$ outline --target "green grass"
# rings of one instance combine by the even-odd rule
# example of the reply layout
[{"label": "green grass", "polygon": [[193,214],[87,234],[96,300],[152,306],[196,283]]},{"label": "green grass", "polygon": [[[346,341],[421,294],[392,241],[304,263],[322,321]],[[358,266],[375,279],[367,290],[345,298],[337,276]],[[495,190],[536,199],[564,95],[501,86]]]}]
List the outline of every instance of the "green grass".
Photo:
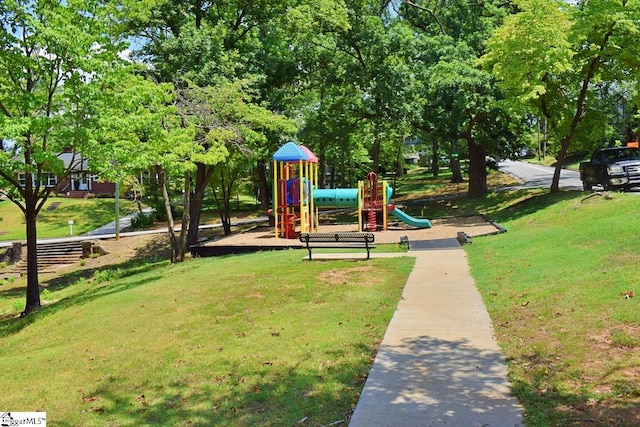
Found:
[{"label": "green grass", "polygon": [[[52,279],[48,284],[45,310],[24,319],[15,318],[24,299],[24,278],[0,283],[0,367],[7,392],[0,394],[0,407],[15,410],[44,410],[55,425],[298,425],[326,425],[348,418],[371,362],[371,358],[392,314],[413,261],[409,258],[375,259],[366,263],[341,261],[301,263],[302,251],[286,251],[210,259],[199,259],[172,266],[165,263],[118,266],[98,272],[88,281],[78,275]],[[498,236],[476,238],[466,248],[473,275],[493,319],[496,336],[508,361],[513,389],[524,407],[527,426],[640,425],[640,288],[637,277],[638,194],[617,194],[606,196],[571,191],[549,196],[546,190],[495,192],[483,199],[445,198],[415,202],[441,194],[456,195],[456,188],[446,180],[421,176],[419,171],[398,181],[399,198],[413,216],[437,217],[485,213],[509,230]]]},{"label": "green grass", "polygon": [[3,319],[0,323],[0,368],[5,391],[0,394],[0,407],[15,410],[46,411],[51,425],[82,425],[86,426],[189,425],[225,426],[282,425],[325,425],[346,419],[355,405],[379,343],[392,316],[413,263],[412,258],[376,259],[366,262],[342,261],[303,263],[303,251],[288,250],[229,257],[196,259],[172,266],[166,263],[127,265],[96,272],[90,281],[74,276],[54,280],[48,287],[50,300],[41,312],[18,320],[11,306],[13,299],[24,297],[20,281],[0,287]]},{"label": "green grass", "polygon": [[598,425],[637,425],[640,420],[640,388],[637,383],[640,373],[640,299],[624,297],[629,291],[638,296],[637,259],[638,253],[636,212],[640,206],[640,198],[633,194],[615,194],[611,197],[577,193],[539,194],[501,211],[494,212],[493,217],[509,231],[502,235],[476,239],[467,249],[473,275],[492,317],[498,339],[509,362],[514,389],[526,409],[528,426],[551,426],[584,425],[576,420],[591,420]]},{"label": "green grass", "polygon": [[[523,160],[529,163],[543,165],[543,166],[554,167],[556,166],[557,160],[554,156],[547,156],[540,159],[536,155],[536,157],[529,159]],[[579,171],[579,166],[580,162],[589,160],[589,156],[580,157],[572,156],[570,158],[566,159],[563,168],[576,171]]]},{"label": "green grass", "polygon": [[[56,238],[69,236],[70,230],[68,221],[73,220],[73,235],[79,235],[95,229],[115,220],[115,199],[79,199],[55,197],[47,201],[39,214],[37,224],[38,238]],[[26,232],[24,222],[24,215],[16,205],[8,200],[0,201],[0,240],[6,241],[15,240],[22,240],[26,238]],[[136,207],[132,201],[120,200],[120,214],[124,215],[135,211]],[[53,203],[60,203],[55,209],[49,209]]]}]

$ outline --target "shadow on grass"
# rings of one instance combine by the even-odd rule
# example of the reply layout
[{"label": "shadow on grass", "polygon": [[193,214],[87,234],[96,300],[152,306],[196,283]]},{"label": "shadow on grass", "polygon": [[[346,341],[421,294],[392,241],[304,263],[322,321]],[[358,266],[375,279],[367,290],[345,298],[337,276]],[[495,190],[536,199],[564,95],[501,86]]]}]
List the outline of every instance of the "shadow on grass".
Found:
[{"label": "shadow on grass", "polygon": [[[341,365],[328,369],[321,366],[316,368],[304,367],[301,361],[294,365],[279,366],[277,362],[264,361],[258,369],[265,374],[257,377],[253,371],[250,379],[243,372],[250,373],[245,360],[230,361],[228,368],[222,372],[208,371],[206,366],[198,374],[197,383],[191,383],[189,376],[173,371],[161,386],[161,379],[140,384],[135,392],[121,385],[127,378],[110,378],[95,386],[84,399],[87,411],[93,412],[95,421],[101,424],[144,425],[243,426],[254,425],[346,425],[370,365],[368,358],[361,358],[359,362],[347,366]],[[373,349],[358,344],[351,352],[370,354]],[[326,388],[322,383],[331,383]]]},{"label": "shadow on grass", "polygon": [[[21,318],[14,315],[6,316],[0,319],[0,337],[14,334],[45,317],[74,306],[78,306],[86,303],[112,294],[129,290],[161,278],[160,274],[146,277],[145,279],[137,281],[129,281],[125,283],[119,283],[116,281],[110,281],[101,286],[79,291],[72,296],[63,298],[59,300],[55,300],[51,303],[45,303],[38,311]],[[128,276],[157,268],[156,266],[148,265],[143,269],[138,269],[133,273],[116,276],[119,278]],[[66,286],[59,284],[54,286],[53,291],[55,292],[57,285],[59,289]],[[72,286],[89,286],[76,284]]]},{"label": "shadow on grass", "polygon": [[[637,387],[637,379],[630,377],[622,384],[617,384],[613,393],[620,397],[597,401],[591,392],[570,393],[554,391],[552,386],[543,390],[525,382],[505,383],[505,364],[501,352],[478,348],[466,340],[447,341],[423,336],[415,339],[404,339],[399,346],[381,346],[352,422],[356,426],[375,424],[389,418],[387,414],[406,415],[408,420],[420,420],[426,423],[454,425],[497,425],[506,426],[523,425],[519,418],[522,413],[526,414],[524,421],[526,426],[607,426],[612,425],[628,427],[640,425],[640,407],[637,403],[640,393]],[[535,360],[523,360],[532,370],[539,366]],[[514,395],[518,397],[519,403],[515,403]],[[619,399],[625,395],[625,403]],[[636,390],[633,395],[628,390]]]},{"label": "shadow on grass", "polygon": [[26,288],[24,287],[12,287],[10,288],[1,290],[0,293],[0,298],[5,298],[12,299],[22,297],[24,297],[26,292]]},{"label": "shadow on grass", "polygon": [[[547,208],[562,201],[569,200],[577,200],[585,197],[585,193],[576,191],[562,191],[557,193],[548,193],[536,194],[526,198],[519,202],[497,211],[492,214],[492,218],[498,221],[514,220],[534,214],[539,211]],[[526,194],[526,190],[521,190],[520,194]]]},{"label": "shadow on grass", "polygon": [[552,377],[552,366],[560,360],[554,355],[537,352],[533,354],[525,354],[509,361],[515,364],[528,367],[528,372],[533,373],[528,381],[520,379],[513,383],[514,392],[525,406],[528,416],[528,426],[561,426],[565,427],[600,426],[613,426],[630,427],[640,425],[640,391],[637,384],[637,378],[632,375],[621,374],[619,379],[608,385],[607,378],[615,372],[625,369],[620,367],[603,371],[600,378],[590,380],[595,383],[603,385],[603,389],[610,388],[607,394],[596,398],[593,392],[585,391],[581,393],[564,391],[554,386],[555,381]]},{"label": "shadow on grass", "polygon": [[[578,394],[549,390],[545,390],[534,387],[530,384],[522,381],[517,381],[513,383],[514,392],[527,410],[527,426],[555,426],[570,427],[605,426],[635,427],[640,425],[640,408],[636,399],[623,401],[618,397],[606,399],[595,399],[593,395],[589,393]],[[637,380],[630,379],[625,382],[627,387],[637,388]]]}]

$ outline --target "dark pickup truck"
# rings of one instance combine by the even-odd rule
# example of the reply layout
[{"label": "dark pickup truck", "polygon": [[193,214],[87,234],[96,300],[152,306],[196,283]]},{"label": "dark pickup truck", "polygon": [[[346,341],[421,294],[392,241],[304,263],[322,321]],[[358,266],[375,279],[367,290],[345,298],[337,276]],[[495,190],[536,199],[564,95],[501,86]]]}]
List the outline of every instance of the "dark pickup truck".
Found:
[{"label": "dark pickup truck", "polygon": [[632,187],[640,186],[640,149],[632,147],[616,147],[612,148],[605,148],[597,150],[593,155],[590,161],[580,163],[580,177],[582,181],[584,190],[591,190],[593,185],[601,185],[604,190],[616,189],[621,190],[626,190]]}]

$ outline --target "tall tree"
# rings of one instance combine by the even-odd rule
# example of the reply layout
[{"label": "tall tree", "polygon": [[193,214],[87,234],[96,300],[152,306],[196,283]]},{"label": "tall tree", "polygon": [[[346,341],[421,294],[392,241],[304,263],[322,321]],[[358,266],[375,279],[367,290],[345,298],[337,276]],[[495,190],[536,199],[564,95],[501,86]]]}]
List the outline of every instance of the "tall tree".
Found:
[{"label": "tall tree", "polygon": [[[195,129],[177,113],[175,90],[172,84],[159,84],[140,75],[126,75],[119,79],[111,79],[109,91],[115,95],[101,107],[105,113],[100,119],[99,146],[91,153],[90,164],[94,170],[99,171],[102,178],[117,181],[149,171],[155,174],[157,186],[162,197],[167,221],[167,229],[171,250],[171,262],[180,262],[185,260],[187,231],[190,223],[189,213],[191,174],[195,169],[195,161],[205,164],[215,164],[224,160],[227,153],[223,145],[208,144],[206,148],[194,139]],[[183,189],[181,228],[177,234],[169,189]]]},{"label": "tall tree", "polygon": [[[295,122],[254,103],[252,84],[251,80],[239,80],[232,82],[224,82],[217,85],[201,88],[192,83],[187,87],[179,90],[178,109],[184,122],[194,127],[197,135],[203,135],[203,140],[197,143],[204,150],[211,150],[214,146],[225,150],[225,158],[220,162],[207,162],[204,158],[193,157],[194,169],[199,171],[198,165],[205,165],[210,175],[206,182],[208,184],[214,175],[221,189],[215,196],[220,212],[225,234],[230,234],[230,208],[229,199],[241,173],[248,171],[257,158],[256,152],[265,144],[268,134],[293,135],[297,129]],[[198,223],[200,211],[191,209],[191,221]]]},{"label": "tall tree", "polygon": [[[290,8],[298,3],[286,0],[268,0],[257,2],[249,2],[242,0],[228,0],[217,2],[194,0],[155,0],[147,15],[137,14],[129,22],[130,30],[138,36],[142,46],[137,57],[152,64],[159,81],[172,82],[179,78],[189,80],[201,88],[250,79],[264,82],[260,96],[252,98],[249,102],[260,106],[274,98],[266,91],[283,83],[278,79],[289,75],[294,68],[286,58],[287,45],[278,44],[281,28],[280,24]],[[192,224],[188,239],[189,243],[196,243],[199,218],[205,190],[214,170],[213,165],[197,164],[192,194],[191,212]],[[279,114],[278,107],[272,103],[267,108]],[[276,134],[267,141],[274,144],[279,140]],[[196,139],[203,139],[205,134],[196,133]],[[266,187],[266,174],[262,169],[262,174]],[[269,150],[261,152],[265,155]]]},{"label": "tall tree", "polygon": [[469,158],[469,197],[481,197],[487,193],[485,157],[488,151],[496,149],[496,142],[514,137],[509,124],[513,121],[520,122],[511,110],[504,108],[500,102],[501,94],[491,74],[477,66],[476,62],[484,52],[484,42],[510,11],[508,2],[476,2],[461,0],[445,3],[417,0],[404,2],[400,15],[414,28],[419,39],[416,44],[422,50],[414,50],[413,57],[417,66],[413,68],[423,83],[425,96],[416,95],[419,114],[413,121],[415,128],[428,132],[431,138],[447,140],[455,146],[459,140],[464,141]]},{"label": "tall tree", "polygon": [[[95,141],[92,135],[96,125],[95,101],[104,97],[105,93],[100,90],[101,81],[121,69],[122,63],[117,54],[124,49],[123,41],[116,32],[119,28],[112,15],[113,10],[95,0],[35,0],[31,1],[5,0],[0,6],[0,136],[4,148],[0,153],[0,188],[5,189],[7,197],[21,209],[25,217],[27,244],[27,287],[25,315],[41,307],[37,263],[37,215],[48,198],[77,165],[81,153],[90,152]],[[67,165],[58,156],[64,151],[70,151],[73,159]],[[59,183],[54,186],[47,185],[51,176],[57,177]]]},{"label": "tall tree", "polygon": [[504,26],[497,30],[488,43],[488,51],[482,61],[500,80],[512,98],[527,108],[536,110],[547,119],[550,132],[560,144],[555,171],[550,191],[558,192],[560,173],[570,146],[576,135],[588,120],[591,113],[596,112],[599,99],[598,86],[599,82],[615,82],[621,84],[630,80],[636,82],[640,64],[640,47],[637,42],[640,31],[640,4],[636,1],[621,0],[581,1],[573,3],[551,0],[519,0],[518,4],[520,11],[506,19]]}]

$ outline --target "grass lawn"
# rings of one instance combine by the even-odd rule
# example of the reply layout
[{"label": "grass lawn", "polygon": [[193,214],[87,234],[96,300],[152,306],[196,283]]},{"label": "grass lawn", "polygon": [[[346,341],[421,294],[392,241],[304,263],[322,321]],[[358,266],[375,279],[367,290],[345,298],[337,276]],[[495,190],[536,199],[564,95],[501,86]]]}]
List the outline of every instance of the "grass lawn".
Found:
[{"label": "grass lawn", "polygon": [[356,403],[379,342],[394,311],[414,261],[409,257],[366,261],[302,262],[303,251],[287,250],[228,257],[195,259],[173,266],[165,262],[97,270],[89,281],[74,275],[53,280],[48,287],[46,308],[24,319],[15,319],[11,301],[24,298],[18,282],[0,286],[0,305],[5,314],[0,323],[0,367],[4,389],[0,396],[0,407],[18,411],[45,411],[52,425],[104,426],[173,425],[243,426],[266,425],[325,425],[348,418]]},{"label": "grass lawn", "polygon": [[466,248],[474,277],[492,317],[499,342],[509,362],[511,379],[516,393],[526,410],[527,426],[640,425],[640,306],[638,276],[638,221],[635,214],[640,206],[639,195],[615,193],[610,197],[574,192],[557,195],[541,194],[491,215],[509,231],[502,235],[476,239]]},{"label": "grass lawn", "polygon": [[[70,229],[67,221],[73,220],[73,234],[78,235],[88,232],[111,222],[115,220],[115,199],[80,199],[56,197],[48,199],[38,216],[37,230],[39,238],[56,238],[69,236]],[[8,200],[0,201],[0,241],[23,240],[27,237],[24,222],[24,216],[18,207]],[[120,200],[120,211],[122,215],[136,211],[136,207],[133,202],[126,200]]]},{"label": "grass lawn", "polygon": [[[347,421],[414,261],[408,257],[357,262],[341,261],[302,263],[303,251],[288,251],[192,260],[182,264],[132,262],[51,278],[43,295],[47,307],[24,320],[15,317],[24,301],[24,278],[0,283],[0,368],[5,392],[0,394],[0,407],[17,411],[44,410],[54,425],[327,425]],[[496,336],[506,356],[515,393],[525,408],[526,426],[640,426],[640,288],[637,277],[637,213],[640,203],[638,194],[565,192],[550,196],[547,190],[495,192],[478,201],[455,196],[459,185],[420,176],[419,170],[398,181],[394,203],[403,204],[411,215],[433,218],[482,212],[509,230],[501,235],[478,238],[465,247],[474,277],[493,320]],[[489,182],[501,182],[506,178],[492,174]],[[149,260],[156,248],[142,251]]]}]

